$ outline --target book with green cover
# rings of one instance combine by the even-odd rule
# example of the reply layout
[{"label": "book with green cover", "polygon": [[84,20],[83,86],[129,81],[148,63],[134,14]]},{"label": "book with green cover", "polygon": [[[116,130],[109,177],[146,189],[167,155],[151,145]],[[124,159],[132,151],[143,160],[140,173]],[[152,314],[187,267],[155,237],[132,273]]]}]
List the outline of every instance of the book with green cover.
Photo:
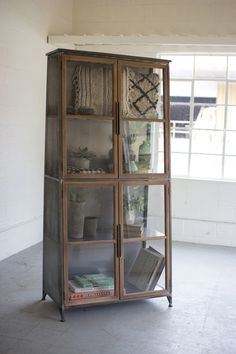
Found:
[{"label": "book with green cover", "polygon": [[68,284],[71,291],[78,292],[86,291],[103,290],[109,290],[114,289],[114,281],[113,277],[110,277],[105,275],[101,273],[96,273],[94,274],[85,274],[80,276],[78,275],[74,275]]},{"label": "book with green cover", "polygon": [[82,293],[98,291],[113,290],[114,290],[114,286],[113,285],[105,286],[91,286],[87,288],[88,287],[81,288],[78,282],[74,280],[69,280],[68,282],[68,286],[71,291],[75,293]]}]

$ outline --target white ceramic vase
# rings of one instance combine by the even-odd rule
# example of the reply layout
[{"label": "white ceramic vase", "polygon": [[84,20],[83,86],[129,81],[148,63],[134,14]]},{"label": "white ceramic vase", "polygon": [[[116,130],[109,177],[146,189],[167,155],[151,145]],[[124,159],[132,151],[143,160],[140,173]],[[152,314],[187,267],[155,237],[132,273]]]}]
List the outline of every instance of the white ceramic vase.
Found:
[{"label": "white ceramic vase", "polygon": [[68,228],[68,236],[69,238],[78,239],[82,239],[83,237],[84,223],[84,212],[85,202],[74,202],[70,201],[69,203]]}]

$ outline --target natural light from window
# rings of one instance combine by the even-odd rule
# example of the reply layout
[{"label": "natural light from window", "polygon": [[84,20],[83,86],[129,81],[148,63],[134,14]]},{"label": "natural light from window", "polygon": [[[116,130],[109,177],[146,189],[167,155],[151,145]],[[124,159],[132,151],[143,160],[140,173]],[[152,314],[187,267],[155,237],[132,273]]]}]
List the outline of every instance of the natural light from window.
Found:
[{"label": "natural light from window", "polygon": [[236,56],[232,55],[162,55],[162,58],[168,59],[172,61],[170,65],[170,101],[171,123],[171,155],[172,177],[189,177],[217,179],[232,179],[236,180],[236,65]]}]

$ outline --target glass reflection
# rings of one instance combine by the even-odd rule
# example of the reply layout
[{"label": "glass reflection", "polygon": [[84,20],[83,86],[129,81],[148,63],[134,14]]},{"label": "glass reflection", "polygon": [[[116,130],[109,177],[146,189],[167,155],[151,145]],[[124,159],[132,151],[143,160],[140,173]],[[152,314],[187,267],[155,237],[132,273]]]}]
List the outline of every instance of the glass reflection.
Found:
[{"label": "glass reflection", "polygon": [[136,185],[134,186],[124,186],[123,191],[123,233],[125,238],[152,237],[163,236],[165,231],[164,220],[164,185]]},{"label": "glass reflection", "polygon": [[68,191],[68,237],[69,241],[77,241],[96,240],[113,239],[113,207],[114,203],[113,194],[114,194],[113,187],[109,186],[89,187],[85,187],[69,186]]},{"label": "glass reflection", "polygon": [[114,173],[113,155],[113,144],[112,121],[106,120],[100,120],[98,121],[89,119],[89,120],[78,119],[74,120],[72,119],[67,121],[67,174],[95,174]]},{"label": "glass reflection", "polygon": [[123,169],[124,173],[164,173],[164,144],[163,127],[163,123],[149,122],[135,122],[125,121],[124,123],[123,140]]}]

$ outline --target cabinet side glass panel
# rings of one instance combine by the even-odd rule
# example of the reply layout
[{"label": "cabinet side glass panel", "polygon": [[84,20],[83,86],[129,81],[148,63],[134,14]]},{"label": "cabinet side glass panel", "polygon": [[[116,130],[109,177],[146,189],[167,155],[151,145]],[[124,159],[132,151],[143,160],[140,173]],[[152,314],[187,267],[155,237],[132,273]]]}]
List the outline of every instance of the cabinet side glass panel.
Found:
[{"label": "cabinet side glass panel", "polygon": [[164,185],[125,185],[123,188],[123,232],[124,238],[133,239],[131,238],[152,237],[161,237],[165,236],[165,220],[164,189]]},{"label": "cabinet side glass panel", "polygon": [[53,55],[55,56],[49,56],[48,58],[47,75],[47,105],[46,110],[47,116],[57,116],[59,111],[59,59],[57,55]]},{"label": "cabinet side glass panel", "polygon": [[109,186],[68,186],[67,199],[68,239],[68,241],[85,241],[108,240],[114,239],[114,186]]},{"label": "cabinet side glass panel", "polygon": [[46,237],[57,242],[60,242],[59,235],[59,185],[58,181],[53,180],[46,177],[44,180],[44,237]]},{"label": "cabinet side glass panel", "polygon": [[44,233],[43,256],[43,290],[48,294],[60,305],[62,300],[62,281],[60,276],[61,262],[62,264],[61,255],[61,246],[60,241],[59,220],[59,182],[53,180],[46,177],[45,180],[44,203]]},{"label": "cabinet side glass panel", "polygon": [[67,174],[72,175],[80,174],[98,175],[108,173],[114,173],[113,132],[113,121],[109,120],[75,119],[68,119],[67,124]]},{"label": "cabinet side glass panel", "polygon": [[67,88],[66,92],[67,98],[67,102],[66,113],[69,115],[88,115],[111,116],[113,115],[113,66],[110,64],[79,61],[67,61]]},{"label": "cabinet side glass panel", "polygon": [[58,177],[59,173],[59,162],[60,160],[59,155],[60,157],[59,150],[59,122],[58,118],[48,116],[46,120],[46,127],[45,148],[45,174],[49,176],[56,177]]},{"label": "cabinet side glass panel", "polygon": [[59,139],[60,127],[59,120],[60,122],[59,113],[59,61],[58,56],[54,55],[55,56],[49,56],[48,58],[47,77],[48,75],[47,84],[47,93],[46,116],[46,126],[45,149],[45,174],[54,177],[58,177],[59,173],[59,158],[60,154],[59,149]]},{"label": "cabinet side glass panel", "polygon": [[146,241],[129,243],[125,244],[124,257],[124,295],[141,292],[162,290],[165,289],[165,274],[166,270],[165,263],[164,240],[149,240],[151,241]]},{"label": "cabinet side glass panel", "polygon": [[69,301],[88,300],[93,300],[99,298],[107,298],[115,296],[115,282],[114,259],[114,244],[93,244],[91,245],[84,245],[77,247],[68,246],[68,289]]},{"label": "cabinet side glass panel", "polygon": [[164,173],[164,136],[163,123],[159,122],[131,121],[124,121],[123,126],[122,142],[123,156],[123,173],[128,174],[141,174]]},{"label": "cabinet side glass panel", "polygon": [[123,118],[140,118],[163,119],[163,76],[162,69],[154,68],[137,67],[127,66],[122,66],[122,72],[121,70],[122,80],[122,108],[121,112]]}]

